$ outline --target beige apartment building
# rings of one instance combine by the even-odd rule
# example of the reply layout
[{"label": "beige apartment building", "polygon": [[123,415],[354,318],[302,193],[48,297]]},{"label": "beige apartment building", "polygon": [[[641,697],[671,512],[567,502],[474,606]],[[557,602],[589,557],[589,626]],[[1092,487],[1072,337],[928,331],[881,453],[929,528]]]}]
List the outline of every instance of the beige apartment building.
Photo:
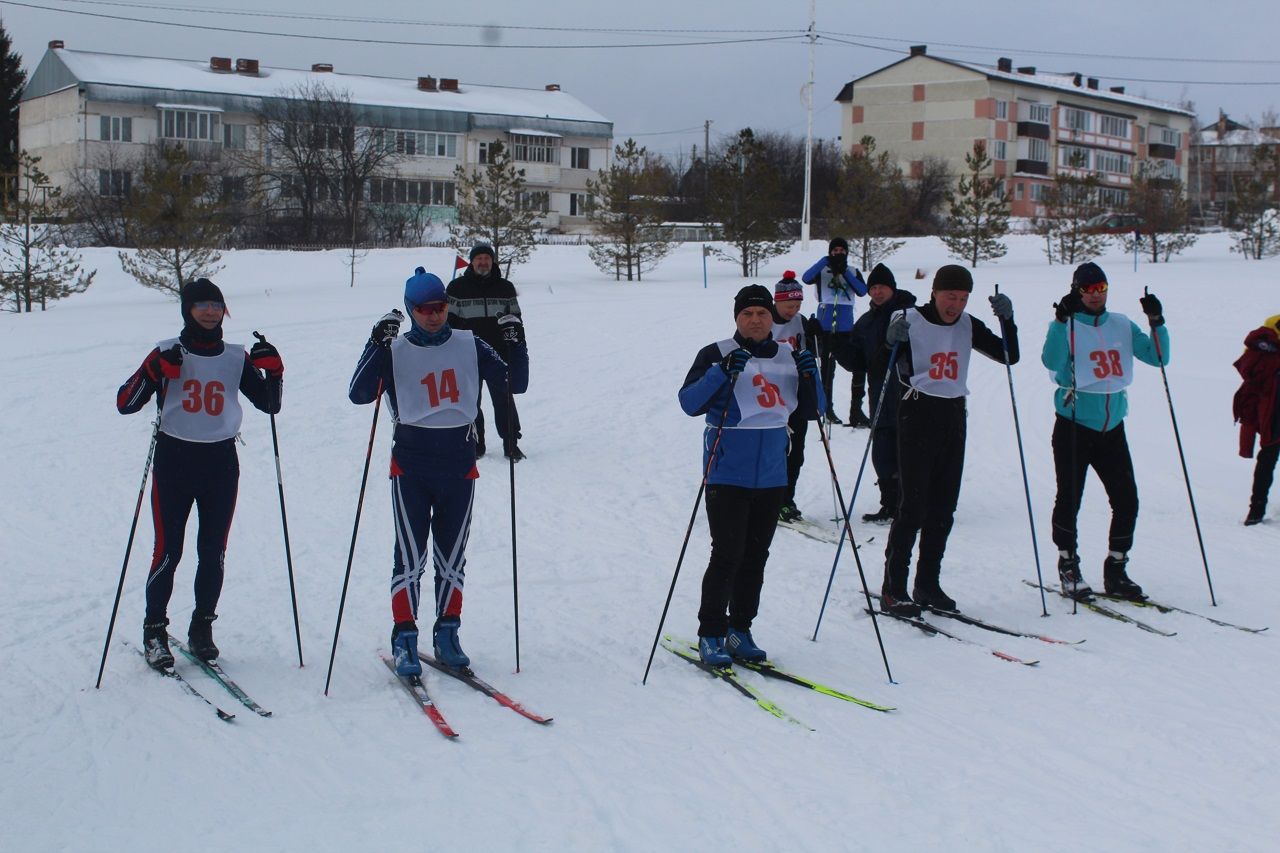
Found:
[{"label": "beige apartment building", "polygon": [[1004,182],[1014,217],[1043,215],[1042,198],[1057,173],[1078,168],[1102,175],[1104,200],[1114,208],[1124,207],[1134,173],[1145,163],[1159,175],[1188,182],[1188,140],[1194,114],[1177,106],[1126,94],[1123,87],[1099,89],[1098,80],[1075,73],[1045,73],[1033,67],[1014,68],[1011,59],[1000,58],[994,67],[927,55],[927,46],[914,46],[908,57],[847,83],[835,99],[842,104],[841,137],[843,150],[851,152],[864,136],[874,137],[878,150],[891,152],[907,175],[919,175],[927,158],[942,159],[954,177],[965,171],[964,159],[976,140],[984,140],[996,175]]},{"label": "beige apartment building", "polygon": [[254,58],[213,57],[206,61],[129,56],[67,49],[62,41],[53,41],[24,89],[19,112],[19,146],[42,158],[41,166],[56,186],[69,187],[76,172],[95,180],[101,195],[127,195],[147,146],[179,142],[197,159],[219,159],[230,152],[256,154],[270,165],[271,154],[261,132],[264,103],[291,97],[316,82],[348,95],[362,124],[397,155],[393,173],[369,181],[367,202],[374,205],[410,205],[428,210],[434,222],[449,222],[455,218],[455,166],[474,167],[486,163],[491,145],[502,141],[526,176],[527,202],[541,211],[543,228],[568,232],[586,231],[586,182],[607,166],[612,148],[613,123],[553,83],[531,88],[467,84],[454,78],[427,76],[405,79],[342,73],[331,64],[317,63],[307,70],[270,67]]}]

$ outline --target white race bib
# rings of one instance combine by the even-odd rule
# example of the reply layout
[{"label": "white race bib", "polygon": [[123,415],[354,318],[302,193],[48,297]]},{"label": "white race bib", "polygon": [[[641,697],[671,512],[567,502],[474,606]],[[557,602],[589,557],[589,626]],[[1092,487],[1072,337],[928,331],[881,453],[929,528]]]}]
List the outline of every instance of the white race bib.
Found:
[{"label": "white race bib", "polygon": [[453,329],[449,340],[438,346],[419,346],[411,343],[403,336],[392,341],[391,353],[399,423],[423,428],[450,428],[469,424],[475,420],[480,389],[478,358],[473,332]]},{"label": "white race bib", "polygon": [[[734,385],[734,395],[742,416],[734,429],[765,429],[785,427],[791,414],[798,406],[799,375],[792,356],[792,347],[779,342],[777,355],[768,359],[756,357],[751,358]],[[717,343],[723,357],[740,347],[735,340],[729,339]]]},{"label": "white race bib", "polygon": [[909,341],[912,357],[912,375],[909,384],[921,393],[936,397],[955,398],[966,396],[968,392],[966,381],[972,349],[972,326],[970,316],[965,312],[950,326],[932,323],[925,319],[917,308],[904,310],[909,323]]},{"label": "white race bib", "polygon": [[[202,356],[185,349],[178,379],[168,381],[161,417],[161,431],[173,437],[191,442],[212,443],[235,437],[240,428],[243,414],[239,399],[239,386],[244,367],[246,354],[243,345],[224,343],[223,353],[213,356]],[[163,352],[179,342],[176,338],[159,342],[156,346]]]},{"label": "white race bib", "polygon": [[803,319],[799,312],[788,321],[782,324],[774,324],[772,328],[772,337],[776,342],[789,344],[793,350],[805,349]]},{"label": "white race bib", "polygon": [[1125,315],[1109,312],[1106,322],[1099,326],[1078,322],[1074,323],[1075,377],[1077,393],[1109,394],[1119,392],[1131,384],[1132,378],[1133,356],[1131,322]]}]

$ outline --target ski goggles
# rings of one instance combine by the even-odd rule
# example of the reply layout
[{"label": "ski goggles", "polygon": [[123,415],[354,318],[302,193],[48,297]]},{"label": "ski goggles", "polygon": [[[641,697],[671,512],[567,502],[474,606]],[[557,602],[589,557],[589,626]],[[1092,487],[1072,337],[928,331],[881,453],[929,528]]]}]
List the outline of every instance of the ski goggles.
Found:
[{"label": "ski goggles", "polygon": [[225,307],[224,302],[208,300],[206,301],[193,302],[193,308],[200,310],[205,310],[224,311]]},{"label": "ski goggles", "polygon": [[421,313],[430,316],[442,313],[447,309],[447,302],[433,302],[420,304],[413,307],[413,312]]},{"label": "ski goggles", "polygon": [[1103,281],[1079,286],[1078,287],[1079,292],[1083,294],[1105,294],[1108,290],[1108,285],[1106,281]]}]

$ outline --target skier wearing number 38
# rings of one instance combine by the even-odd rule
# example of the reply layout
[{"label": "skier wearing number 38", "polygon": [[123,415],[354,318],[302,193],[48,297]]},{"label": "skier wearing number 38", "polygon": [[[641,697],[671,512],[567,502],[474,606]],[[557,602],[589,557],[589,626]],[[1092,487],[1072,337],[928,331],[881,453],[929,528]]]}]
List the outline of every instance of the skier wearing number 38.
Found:
[{"label": "skier wearing number 38", "polygon": [[395,422],[390,468],[395,545],[391,592],[393,627],[391,643],[398,675],[421,675],[417,621],[422,574],[429,559],[434,565],[433,647],[436,658],[448,667],[465,668],[471,663],[459,644],[465,562],[477,470],[475,420],[482,380],[499,396],[506,397],[508,380],[513,393],[524,393],[528,383],[528,356],[519,316],[507,315],[497,321],[511,360],[510,368],[488,343],[472,333],[448,326],[449,307],[443,281],[419,267],[405,285],[404,304],[411,320],[409,332],[398,335],[403,315],[392,311],[376,323],[351,380],[348,397],[355,404],[373,403],[381,390]]},{"label": "skier wearing number 38", "polygon": [[193,503],[198,508],[197,563],[195,578],[195,606],[188,633],[188,644],[193,654],[209,662],[220,654],[211,635],[223,582],[224,556],[237,496],[239,469],[235,440],[242,421],[241,393],[259,410],[274,415],[281,409],[283,365],[278,351],[263,339],[248,352],[240,345],[223,342],[222,322],[228,312],[222,292],[210,280],[201,278],[184,285],[179,296],[184,327],[178,337],[159,342],[140,367],[118,391],[117,406],[121,414],[137,413],[156,394],[160,408],[160,424],[155,446],[151,502],[155,532],[155,547],[145,589],[144,653],[149,664],[163,670],[175,662],[168,643],[167,610],[177,565],[183,552],[185,530]]},{"label": "skier wearing number 38", "polygon": [[1093,593],[1080,572],[1076,522],[1088,468],[1093,467],[1107,494],[1112,509],[1108,554],[1102,565],[1105,593],[1140,600],[1143,589],[1128,577],[1126,569],[1138,512],[1137,489],[1123,421],[1128,409],[1125,389],[1132,380],[1134,358],[1155,366],[1169,363],[1170,345],[1160,302],[1153,294],[1139,300],[1154,336],[1149,336],[1125,315],[1107,311],[1108,284],[1104,271],[1091,261],[1076,268],[1070,292],[1055,306],[1056,320],[1050,324],[1041,358],[1058,387],[1054,397],[1056,414],[1052,445],[1058,489],[1052,516],[1052,538],[1059,551],[1059,574],[1064,594],[1084,601]]}]

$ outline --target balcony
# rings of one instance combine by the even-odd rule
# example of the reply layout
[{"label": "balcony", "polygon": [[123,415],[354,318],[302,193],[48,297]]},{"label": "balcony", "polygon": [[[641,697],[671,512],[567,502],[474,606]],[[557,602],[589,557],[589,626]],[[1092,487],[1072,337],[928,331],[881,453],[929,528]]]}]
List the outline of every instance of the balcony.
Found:
[{"label": "balcony", "polygon": [[1172,160],[1176,158],[1177,148],[1169,144],[1152,142],[1149,146],[1149,156],[1153,158]]},{"label": "balcony", "polygon": [[1019,173],[1041,175],[1049,175],[1049,166],[1048,162],[1028,159],[1019,159],[1015,161],[1015,171]]}]

